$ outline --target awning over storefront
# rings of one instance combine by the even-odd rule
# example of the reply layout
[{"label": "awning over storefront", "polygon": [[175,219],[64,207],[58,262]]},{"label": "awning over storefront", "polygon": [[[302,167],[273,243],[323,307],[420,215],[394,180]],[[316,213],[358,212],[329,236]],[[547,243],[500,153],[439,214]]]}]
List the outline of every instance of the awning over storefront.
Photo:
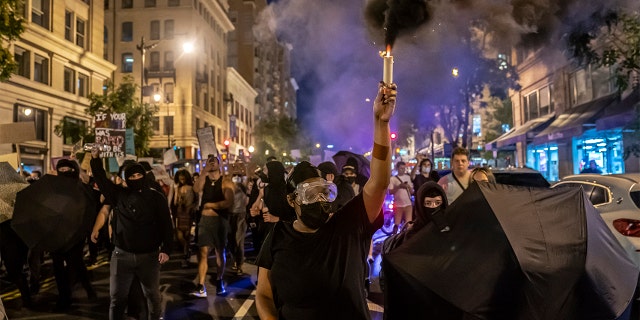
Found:
[{"label": "awning over storefront", "polygon": [[570,109],[560,115],[545,129],[534,137],[534,143],[539,144],[546,143],[550,141],[582,135],[585,126],[595,126],[597,118],[602,114],[605,108],[618,100],[617,95],[613,94],[583,104]]},{"label": "awning over storefront", "polygon": [[596,121],[596,130],[608,130],[627,126],[636,116],[636,108],[640,103],[640,90],[635,90],[626,97],[625,97],[618,103],[613,104],[605,109],[603,113]]},{"label": "awning over storefront", "polygon": [[514,145],[518,142],[526,142],[527,138],[531,139],[539,132],[545,128],[554,118],[556,114],[549,114],[529,121],[518,127],[514,128],[506,133],[485,145],[486,150],[495,150],[504,149],[508,146]]}]

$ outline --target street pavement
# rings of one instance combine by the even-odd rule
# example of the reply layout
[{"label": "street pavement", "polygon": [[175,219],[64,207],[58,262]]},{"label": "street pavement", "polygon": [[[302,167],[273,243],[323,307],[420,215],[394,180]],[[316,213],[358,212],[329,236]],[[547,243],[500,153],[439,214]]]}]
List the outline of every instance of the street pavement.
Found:
[{"label": "street pavement", "polygon": [[[195,255],[191,257],[191,265],[187,268],[181,268],[180,255],[172,256],[170,261],[162,266],[160,285],[165,320],[187,320],[233,319],[235,320],[258,319],[255,301],[256,267],[254,263],[256,255],[251,251],[247,251],[247,262],[243,267],[244,274],[238,275],[229,265],[225,273],[228,294],[224,297],[215,296],[215,271],[215,258],[210,259],[210,271],[206,282],[208,294],[208,298],[195,298],[188,295],[195,287],[197,268]],[[18,290],[4,278],[0,278],[0,294],[10,320],[28,319],[96,320],[108,319],[109,303],[109,265],[106,254],[102,254],[97,264],[89,267],[93,286],[97,293],[97,299],[89,301],[83,288],[79,284],[74,287],[72,308],[66,313],[53,313],[57,296],[55,281],[52,274],[50,261],[45,262],[42,272],[45,277],[40,292],[34,298],[34,305],[30,308],[23,308]],[[386,236],[379,231],[374,237],[374,265],[368,303],[373,320],[382,319],[383,307],[383,297],[379,287],[377,277],[380,262],[379,251],[382,241]]]}]

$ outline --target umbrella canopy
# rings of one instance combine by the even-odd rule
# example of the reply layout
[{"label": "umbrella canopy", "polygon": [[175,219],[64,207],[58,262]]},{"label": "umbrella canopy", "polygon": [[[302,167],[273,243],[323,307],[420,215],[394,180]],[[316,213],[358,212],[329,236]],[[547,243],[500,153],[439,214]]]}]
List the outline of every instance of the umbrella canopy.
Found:
[{"label": "umbrella canopy", "polygon": [[95,202],[88,190],[79,180],[60,176],[46,175],[17,194],[12,223],[12,227],[16,232],[30,248],[36,247],[48,251],[66,251],[83,239],[86,235],[90,224],[95,214]]},{"label": "umbrella canopy", "polygon": [[483,183],[471,185],[444,213],[452,230],[443,233],[430,224],[383,258],[387,290],[385,294],[385,313],[389,319],[539,319],[614,319],[622,314],[632,299],[636,286],[639,271],[631,261],[592,205],[587,201],[579,188],[554,189],[522,187]]},{"label": "umbrella canopy", "polygon": [[12,219],[16,193],[25,188],[29,185],[15,170],[8,162],[0,162],[0,223]]},{"label": "umbrella canopy", "polygon": [[367,178],[371,177],[370,176],[370,161],[362,155],[358,154],[348,151],[339,151],[332,157],[336,166],[339,170],[347,163],[348,158],[354,158],[358,165],[358,174],[359,174]]}]

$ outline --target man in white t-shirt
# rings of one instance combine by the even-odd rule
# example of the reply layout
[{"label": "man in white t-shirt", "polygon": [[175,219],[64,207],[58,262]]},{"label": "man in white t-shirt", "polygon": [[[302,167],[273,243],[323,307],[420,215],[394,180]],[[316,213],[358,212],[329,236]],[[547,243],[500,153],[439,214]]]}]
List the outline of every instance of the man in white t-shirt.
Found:
[{"label": "man in white t-shirt", "polygon": [[453,149],[451,157],[451,165],[452,171],[437,182],[445,191],[449,205],[458,197],[461,195],[464,190],[468,187],[470,172],[468,169],[469,165],[469,152],[466,148],[457,147]]},{"label": "man in white t-shirt", "polygon": [[414,191],[410,177],[406,172],[406,164],[401,161],[396,163],[397,175],[391,177],[389,187],[389,191],[394,197],[394,204],[395,212],[393,233],[397,232],[402,222],[407,222],[412,220],[412,209],[413,209],[411,197]]}]

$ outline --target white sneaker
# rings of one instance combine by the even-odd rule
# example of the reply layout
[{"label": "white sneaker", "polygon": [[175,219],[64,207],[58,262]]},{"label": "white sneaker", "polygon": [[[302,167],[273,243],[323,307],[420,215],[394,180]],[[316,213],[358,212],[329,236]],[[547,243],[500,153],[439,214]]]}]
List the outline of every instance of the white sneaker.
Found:
[{"label": "white sneaker", "polygon": [[205,298],[207,297],[207,293],[206,288],[204,285],[200,284],[198,284],[195,291],[191,292],[189,296],[193,296],[201,298]]}]

